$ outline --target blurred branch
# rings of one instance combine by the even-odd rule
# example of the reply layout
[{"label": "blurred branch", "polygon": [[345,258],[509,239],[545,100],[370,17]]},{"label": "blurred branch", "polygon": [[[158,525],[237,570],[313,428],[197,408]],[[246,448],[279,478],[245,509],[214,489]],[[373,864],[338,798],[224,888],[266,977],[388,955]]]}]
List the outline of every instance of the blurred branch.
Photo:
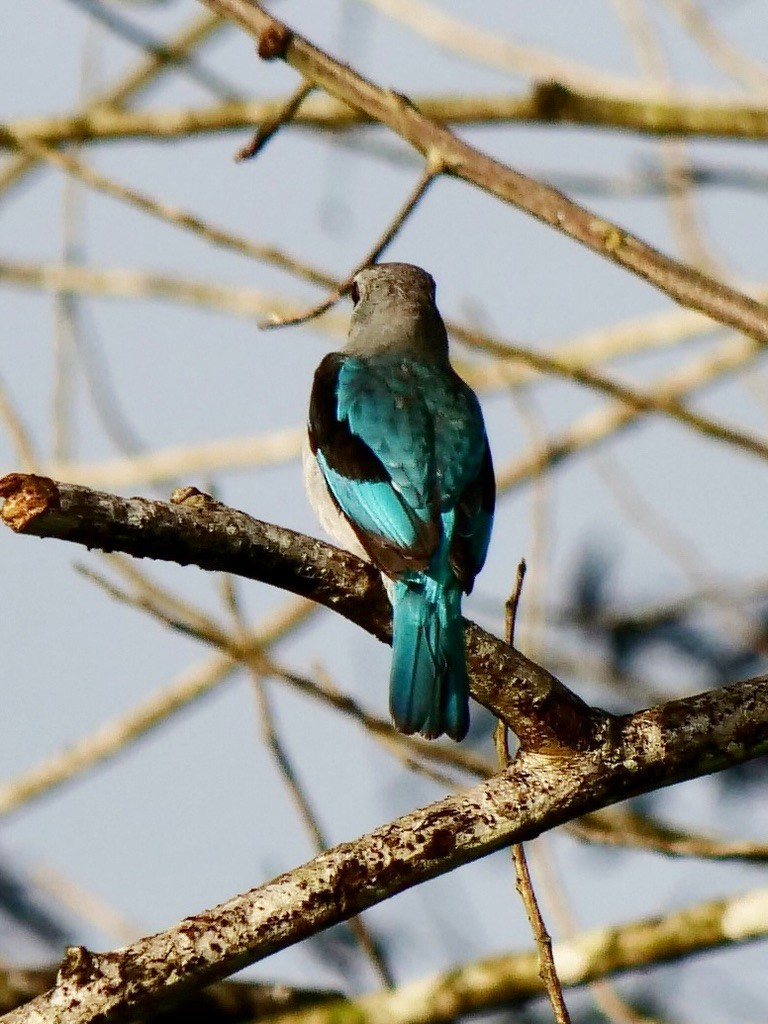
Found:
[{"label": "blurred branch", "polygon": [[31,435],[8,392],[4,381],[0,377],[0,420],[4,425],[12,441],[19,464],[26,470],[32,470],[38,467],[38,459]]},{"label": "blurred branch", "polygon": [[[299,304],[272,292],[140,270],[0,259],[0,282],[49,290],[54,293],[71,292],[87,295],[134,299],[150,298],[196,305],[236,316],[259,318],[269,312],[290,316],[299,312]],[[653,349],[677,346],[694,338],[708,336],[723,329],[708,317],[690,310],[672,309],[624,320],[553,342],[559,360],[581,365],[624,357]],[[476,387],[506,387],[538,378],[539,374],[530,368],[511,361],[497,359],[492,362],[476,363],[466,371],[474,374],[472,382]],[[348,315],[328,313],[313,326],[338,339],[346,337]],[[458,340],[481,336],[479,331],[448,321],[449,332]],[[750,288],[760,302],[768,296],[765,286],[754,285]],[[321,273],[317,268],[310,268],[314,277]]]},{"label": "blurred branch", "polygon": [[665,825],[646,815],[622,807],[597,811],[571,823],[568,827],[569,833],[580,839],[609,846],[644,850],[674,857],[693,857],[701,859],[745,861],[762,864],[768,863],[768,844],[749,841],[708,837]]},{"label": "blurred branch", "polygon": [[714,66],[720,69],[747,88],[765,97],[768,92],[768,65],[752,56],[745,53],[726,38],[723,33],[714,27],[702,5],[688,0],[663,0],[664,4],[673,14],[687,33],[710,58]]},{"label": "blurred branch", "polygon": [[[636,95],[620,96],[575,91],[556,81],[541,81],[524,94],[433,95],[415,96],[410,101],[423,116],[438,122],[457,125],[564,124],[658,136],[720,138],[760,142],[768,138],[768,111],[765,107],[719,96],[708,98],[680,93],[674,99],[650,98],[639,89]],[[128,111],[108,106],[89,107],[76,114],[26,117],[0,123],[0,148],[17,148],[17,139],[31,139],[51,145],[140,139],[162,141],[251,128],[255,125],[270,126],[285,112],[286,98],[229,101],[207,106]],[[341,132],[377,124],[377,119],[364,111],[349,106],[340,99],[325,95],[306,98],[285,124],[307,129]]]},{"label": "blurred branch", "polygon": [[[53,294],[71,292],[83,295],[136,299],[159,299],[171,302],[190,304],[232,315],[255,319],[271,313],[287,316],[296,315],[300,309],[298,304],[274,293],[248,287],[242,287],[141,270],[118,268],[113,269],[72,264],[39,263],[0,259],[0,282],[50,290]],[[349,318],[341,315],[328,315],[321,322],[321,329],[337,337],[345,337]],[[293,268],[296,274],[329,287],[334,279],[302,264]],[[262,255],[271,262],[270,252],[276,257],[275,265],[284,267],[282,251],[267,247]],[[703,325],[711,325],[711,321],[700,318]]]},{"label": "blurred branch", "polygon": [[228,99],[239,99],[239,93],[217,74],[204,66],[188,51],[179,53],[177,49],[168,46],[165,41],[149,33],[100,0],[67,0],[71,4],[80,8],[110,31],[128,43],[143,50],[147,55],[162,64],[172,64],[181,69],[190,79],[203,86],[216,95]]},{"label": "blurred branch", "polygon": [[[690,148],[679,138],[666,137],[660,140],[658,147],[663,172],[668,182],[668,188],[665,198],[681,257],[688,263],[714,276],[721,276],[721,269],[714,260],[704,238],[699,221],[697,206],[690,177]],[[613,0],[612,6],[625,28],[636,55],[636,59],[649,86],[661,87],[667,93],[675,89],[675,80],[649,10],[643,0]]]},{"label": "blurred branch", "polygon": [[634,78],[608,73],[585,63],[555,54],[527,43],[520,44],[496,32],[480,28],[473,22],[458,18],[437,7],[420,0],[365,0],[372,6],[389,17],[397,20],[431,43],[485,66],[494,67],[507,73],[534,79],[551,79],[563,81],[573,88],[596,92],[611,92],[637,89],[638,83]]},{"label": "blurred branch", "polygon": [[[142,702],[128,714],[115,719],[89,735],[0,786],[0,816],[8,814],[34,799],[47,794],[78,775],[122,751],[138,739],[165,721],[171,713],[208,693],[240,667],[238,660],[225,654],[215,654],[183,673],[170,685]],[[277,616],[271,617],[250,633],[247,642],[254,650],[263,650],[279,639],[311,610],[311,606],[292,601]]]},{"label": "blurred branch", "polygon": [[94,170],[76,158],[30,139],[17,139],[20,148],[30,156],[56,167],[94,189],[119,201],[128,203],[152,216],[190,231],[214,245],[260,260],[264,260],[322,286],[332,286],[336,283],[332,278],[289,256],[275,247],[262,245],[243,238],[229,231],[210,224],[195,215],[181,209],[174,205],[162,202],[128,186],[115,182]]},{"label": "blurred branch", "polygon": [[498,357],[519,360],[542,373],[565,378],[615,398],[642,413],[654,412],[675,419],[698,432],[764,458],[768,458],[768,442],[757,436],[748,434],[693,411],[663,391],[640,391],[605,376],[597,371],[562,360],[556,355],[533,350],[519,345],[514,345],[466,330],[459,331],[453,326],[453,334],[466,344],[473,345]]},{"label": "blurred branch", "polygon": [[[612,727],[589,748],[550,757],[523,749],[508,769],[459,796],[452,796],[407,814],[354,841],[345,843],[270,882],[121,950],[96,955],[82,947],[71,947],[58,973],[55,988],[8,1015],[4,1024],[25,1024],[54,1016],[58,1024],[107,1023],[125,1016],[142,1017],[192,990],[292,945],[391,896],[515,842],[523,841],[605,804],[729,766],[763,753],[768,747],[768,678],[758,678],[612,720]],[[765,934],[767,893],[763,890],[733,902],[710,905],[699,932],[707,926],[711,944]],[[694,933],[695,912],[678,916],[666,942],[669,954],[679,953],[682,936]],[[569,981],[571,971],[583,974],[592,959],[580,948],[570,961],[561,954],[559,968]],[[599,950],[622,949],[612,930]]]},{"label": "blurred branch", "polygon": [[[168,40],[165,54],[156,53],[144,58],[109,88],[95,95],[83,112],[86,116],[92,111],[101,107],[119,107],[129,99],[140,93],[167,69],[183,66],[189,54],[205,40],[228,24],[216,13],[204,11],[194,17],[177,33]],[[0,194],[21,181],[37,164],[37,159],[27,154],[18,154],[4,164],[0,170]]]},{"label": "blurred branch", "polygon": [[262,467],[285,462],[299,457],[305,431],[301,428],[289,428],[251,437],[229,438],[192,445],[183,445],[132,456],[92,462],[62,462],[45,464],[44,471],[69,481],[103,487],[120,488],[138,484],[155,485],[174,480],[194,478],[216,471]]},{"label": "blurred branch", "polygon": [[[262,739],[291,798],[294,807],[316,853],[321,853],[330,847],[318,814],[297,770],[287,744],[284,740],[274,714],[263,666],[257,665],[255,660],[244,660],[256,699],[257,713]],[[379,981],[390,989],[394,983],[386,951],[361,914],[348,921],[351,934],[362,952],[368,959]],[[249,635],[233,577],[227,575],[222,578],[222,590],[224,602],[230,613],[238,645]]]},{"label": "blurred branch", "polygon": [[[80,571],[114,598],[150,614],[162,623],[214,646],[239,662],[261,678],[272,677],[288,685],[303,695],[355,720],[410,770],[426,773],[444,789],[454,788],[454,782],[435,770],[426,768],[424,762],[428,761],[482,778],[490,776],[494,770],[494,765],[465,746],[436,744],[417,737],[403,735],[394,728],[392,722],[368,713],[352,698],[318,679],[311,679],[291,671],[271,658],[266,647],[249,643],[248,638],[229,633],[210,616],[160,585],[145,573],[138,570],[134,561],[126,556],[105,556],[114,568],[135,586],[133,594],[117,587],[99,574],[80,566]],[[301,603],[296,612],[302,609],[311,611],[315,606]],[[284,621],[282,615],[277,622],[270,617],[270,629]],[[266,631],[268,623],[262,622],[260,628]],[[301,621],[297,613],[295,625]]]},{"label": "blurred branch", "polygon": [[[521,485],[544,468],[558,464],[578,452],[586,450],[640,421],[643,415],[639,407],[629,408],[623,404],[612,403],[592,411],[559,436],[548,440],[546,447],[534,450],[497,471],[497,489],[501,493]],[[736,335],[728,338],[716,349],[672,372],[654,383],[649,393],[663,401],[667,399],[674,401],[693,391],[720,379],[727,374],[743,368],[763,353],[763,348],[751,339]]]}]

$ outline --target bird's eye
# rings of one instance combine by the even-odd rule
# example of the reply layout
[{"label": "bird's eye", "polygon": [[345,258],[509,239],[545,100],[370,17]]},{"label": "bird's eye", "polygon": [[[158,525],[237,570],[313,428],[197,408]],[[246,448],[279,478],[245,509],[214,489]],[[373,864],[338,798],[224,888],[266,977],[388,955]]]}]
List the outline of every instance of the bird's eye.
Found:
[{"label": "bird's eye", "polygon": [[353,282],[350,289],[350,294],[353,304],[357,305],[360,299],[360,294],[359,287],[357,282]]}]

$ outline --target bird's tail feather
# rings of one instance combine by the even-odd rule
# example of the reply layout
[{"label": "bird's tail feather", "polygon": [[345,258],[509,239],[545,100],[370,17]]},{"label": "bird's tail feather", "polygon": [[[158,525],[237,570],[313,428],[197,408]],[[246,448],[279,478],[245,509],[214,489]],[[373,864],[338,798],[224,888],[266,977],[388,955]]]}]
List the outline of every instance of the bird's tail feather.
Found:
[{"label": "bird's tail feather", "polygon": [[393,653],[390,689],[390,709],[397,728],[405,733],[419,732],[427,738],[435,738],[444,732],[459,742],[466,734],[469,723],[468,697],[469,687],[464,650],[463,623],[461,613],[461,592],[458,585],[441,584],[428,576],[416,581],[396,581],[393,590]]}]

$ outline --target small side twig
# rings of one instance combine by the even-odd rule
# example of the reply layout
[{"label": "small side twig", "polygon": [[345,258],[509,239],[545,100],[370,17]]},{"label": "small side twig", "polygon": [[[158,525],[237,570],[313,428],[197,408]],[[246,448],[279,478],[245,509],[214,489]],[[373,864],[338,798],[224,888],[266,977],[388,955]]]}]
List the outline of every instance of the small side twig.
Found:
[{"label": "small side twig", "polygon": [[[516,888],[522,900],[538,948],[539,966],[539,975],[546,988],[557,1024],[570,1024],[570,1018],[564,999],[561,985],[555,965],[551,939],[542,916],[533,886],[523,844],[519,843],[512,846],[511,850],[516,876]],[[525,561],[521,560],[518,566],[514,591],[505,604],[505,638],[508,645],[513,646],[516,618],[527,567]],[[507,726],[499,719],[495,735],[495,740],[501,768],[506,768],[510,762]]]},{"label": "small side twig", "polygon": [[347,276],[323,301],[304,313],[289,317],[273,315],[259,325],[263,329],[286,326],[295,326],[309,321],[323,314],[351,289],[354,278],[362,269],[375,263],[402,228],[435,179],[443,172],[444,166],[440,158],[436,157],[428,159],[426,166],[415,187],[387,228],[366,255]]},{"label": "small side twig", "polygon": [[258,154],[285,123],[291,121],[302,103],[315,87],[313,82],[304,80],[287,99],[285,103],[275,116],[264,121],[255,132],[250,142],[236,153],[235,160],[239,162],[252,159]]}]

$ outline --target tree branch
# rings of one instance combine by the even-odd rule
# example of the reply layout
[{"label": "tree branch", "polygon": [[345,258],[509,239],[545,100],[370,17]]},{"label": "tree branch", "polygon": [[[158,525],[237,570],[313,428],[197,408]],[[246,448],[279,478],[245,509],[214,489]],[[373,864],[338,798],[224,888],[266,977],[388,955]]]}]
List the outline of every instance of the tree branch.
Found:
[{"label": "tree branch", "polygon": [[[653,98],[639,88],[636,95],[609,96],[577,91],[556,81],[539,82],[525,94],[427,95],[413,97],[413,106],[424,116],[438,122],[457,125],[562,124],[633,132],[650,136],[722,138],[755,141],[768,139],[768,113],[764,106],[747,104],[724,97],[702,98],[682,94],[670,99]],[[124,110],[108,106],[90,107],[76,114],[19,118],[0,125],[0,148],[15,148],[17,137],[31,138],[49,145],[139,139],[162,141],[212,133],[246,129],[273,123],[286,106],[285,98],[231,101],[200,107]],[[286,126],[338,132],[378,123],[372,116],[328,95],[307,98],[293,114]]]},{"label": "tree branch", "polygon": [[[134,498],[128,499],[32,475],[12,474],[0,479],[0,498],[6,499],[0,514],[4,522],[18,533],[62,539],[92,548],[198,566],[268,583],[331,608],[387,643],[391,637],[391,609],[377,570],[346,552],[293,531],[253,519],[189,488],[175,492],[170,503]],[[589,748],[609,718],[604,712],[592,709],[545,670],[476,625],[467,622],[467,648],[473,696],[509,724],[522,743],[540,752]]]},{"label": "tree branch", "polygon": [[[165,1022],[188,1022],[191,1010],[197,1020],[202,1009],[209,1024],[242,1024],[243,1020],[268,1020],[273,1024],[449,1024],[462,1015],[520,1006],[544,994],[535,953],[527,951],[503,954],[473,962],[400,985],[394,990],[380,990],[353,999],[332,993],[290,989],[285,986],[233,981],[217,983],[194,994],[192,1000],[178,1002],[165,1018]],[[584,932],[555,944],[554,950],[564,986],[575,987],[623,972],[681,959],[693,954],[761,938],[768,934],[768,889],[758,889],[737,896],[687,907],[659,917],[642,919]],[[17,1007],[55,984],[57,971],[53,968],[0,970],[0,1012]]]},{"label": "tree branch", "polygon": [[592,749],[556,757],[521,751],[514,763],[498,775],[459,796],[452,796],[401,817],[352,842],[342,844],[265,885],[115,952],[94,955],[82,947],[70,947],[53,989],[5,1017],[4,1024],[85,1024],[124,1021],[156,1011],[195,987],[207,984],[287,947],[415,885],[477,859],[511,843],[531,839],[549,829],[606,804],[738,763],[768,750],[768,678],[762,677],[616,719]]},{"label": "tree branch", "polygon": [[340,99],[390,128],[429,160],[440,159],[447,172],[519,208],[649,282],[680,304],[705,313],[719,322],[737,328],[762,343],[768,342],[768,309],[751,298],[658,251],[629,232],[578,205],[553,188],[536,181],[491,158],[459,139],[448,129],[424,117],[404,95],[378,87],[317,48],[287,26],[265,12],[255,0],[202,0],[207,6],[237,23],[258,41],[259,55],[266,59],[284,59],[304,77]]}]

